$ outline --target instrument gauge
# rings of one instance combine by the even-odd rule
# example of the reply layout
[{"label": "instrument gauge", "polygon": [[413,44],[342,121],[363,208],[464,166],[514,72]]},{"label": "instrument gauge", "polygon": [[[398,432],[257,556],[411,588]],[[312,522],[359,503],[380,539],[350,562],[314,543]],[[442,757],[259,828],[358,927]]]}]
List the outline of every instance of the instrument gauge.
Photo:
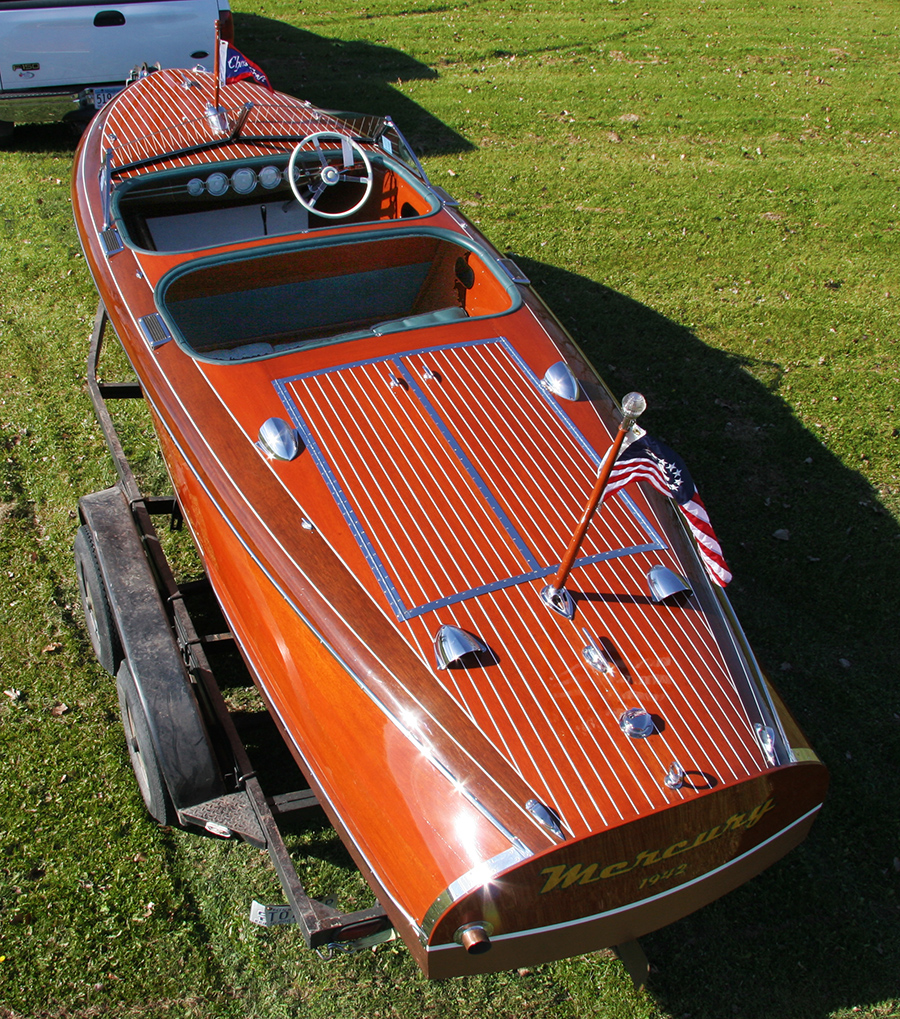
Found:
[{"label": "instrument gauge", "polygon": [[267,189],[272,189],[278,187],[282,182],[282,173],[276,166],[265,166],[260,170],[259,177],[259,181],[262,186]]},{"label": "instrument gauge", "polygon": [[229,187],[229,178],[223,173],[217,172],[212,174],[207,178],[206,185],[208,192],[214,196],[220,196],[226,193]]},{"label": "instrument gauge", "polygon": [[234,190],[240,194],[247,194],[251,192],[255,189],[257,178],[255,171],[247,167],[243,167],[235,171],[231,177],[231,184]]}]

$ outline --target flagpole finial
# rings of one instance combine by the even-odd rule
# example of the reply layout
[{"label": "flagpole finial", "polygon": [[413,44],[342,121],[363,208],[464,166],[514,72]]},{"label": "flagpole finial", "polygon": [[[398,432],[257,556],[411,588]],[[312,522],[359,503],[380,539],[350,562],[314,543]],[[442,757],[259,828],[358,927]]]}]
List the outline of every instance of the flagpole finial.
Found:
[{"label": "flagpole finial", "polygon": [[646,410],[647,402],[644,396],[637,392],[630,392],[623,398],[622,407],[624,414],[624,419],[622,423],[623,428],[630,428],[638,417]]}]

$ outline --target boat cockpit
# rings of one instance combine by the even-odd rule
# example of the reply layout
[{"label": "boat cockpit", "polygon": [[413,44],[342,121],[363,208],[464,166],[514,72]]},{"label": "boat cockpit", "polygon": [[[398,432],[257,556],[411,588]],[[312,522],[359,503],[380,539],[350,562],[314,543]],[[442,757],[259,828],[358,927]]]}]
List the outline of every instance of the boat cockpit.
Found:
[{"label": "boat cockpit", "polygon": [[329,236],[196,259],[164,275],[156,290],[156,304],[174,338],[193,355],[218,361],[244,361],[326,343],[354,340],[503,314],[516,308],[521,300],[508,271],[485,251],[448,230],[412,226],[408,228]]}]

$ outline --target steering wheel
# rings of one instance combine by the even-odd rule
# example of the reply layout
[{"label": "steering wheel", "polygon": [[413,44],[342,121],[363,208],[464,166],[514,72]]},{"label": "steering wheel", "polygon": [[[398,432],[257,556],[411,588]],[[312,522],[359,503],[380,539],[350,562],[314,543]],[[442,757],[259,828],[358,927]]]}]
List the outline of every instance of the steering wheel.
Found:
[{"label": "steering wheel", "polygon": [[[288,166],[288,180],[296,200],[308,211],[327,218],[343,218],[357,211],[368,200],[373,184],[373,173],[371,163],[365,151],[348,136],[337,132],[317,132],[307,136],[293,149]],[[329,188],[342,182],[363,186],[363,194],[353,205],[340,211],[330,212],[317,208],[316,204]],[[301,153],[305,155],[317,154],[318,162],[297,166],[297,160]],[[321,142],[340,142],[340,150],[323,150]],[[306,147],[311,144],[315,147],[311,150]]]}]

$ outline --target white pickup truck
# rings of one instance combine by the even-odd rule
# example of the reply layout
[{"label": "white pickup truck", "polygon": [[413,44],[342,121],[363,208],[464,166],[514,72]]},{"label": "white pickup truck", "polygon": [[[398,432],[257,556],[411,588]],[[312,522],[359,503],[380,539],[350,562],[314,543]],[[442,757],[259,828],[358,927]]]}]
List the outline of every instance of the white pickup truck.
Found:
[{"label": "white pickup truck", "polygon": [[81,125],[125,84],[134,68],[144,64],[168,67],[190,67],[202,62],[212,71],[215,52],[215,24],[218,19],[222,39],[233,40],[233,24],[228,0],[112,0],[105,4],[92,0],[0,0],[0,137],[11,133],[14,123],[42,123],[63,121]]}]

